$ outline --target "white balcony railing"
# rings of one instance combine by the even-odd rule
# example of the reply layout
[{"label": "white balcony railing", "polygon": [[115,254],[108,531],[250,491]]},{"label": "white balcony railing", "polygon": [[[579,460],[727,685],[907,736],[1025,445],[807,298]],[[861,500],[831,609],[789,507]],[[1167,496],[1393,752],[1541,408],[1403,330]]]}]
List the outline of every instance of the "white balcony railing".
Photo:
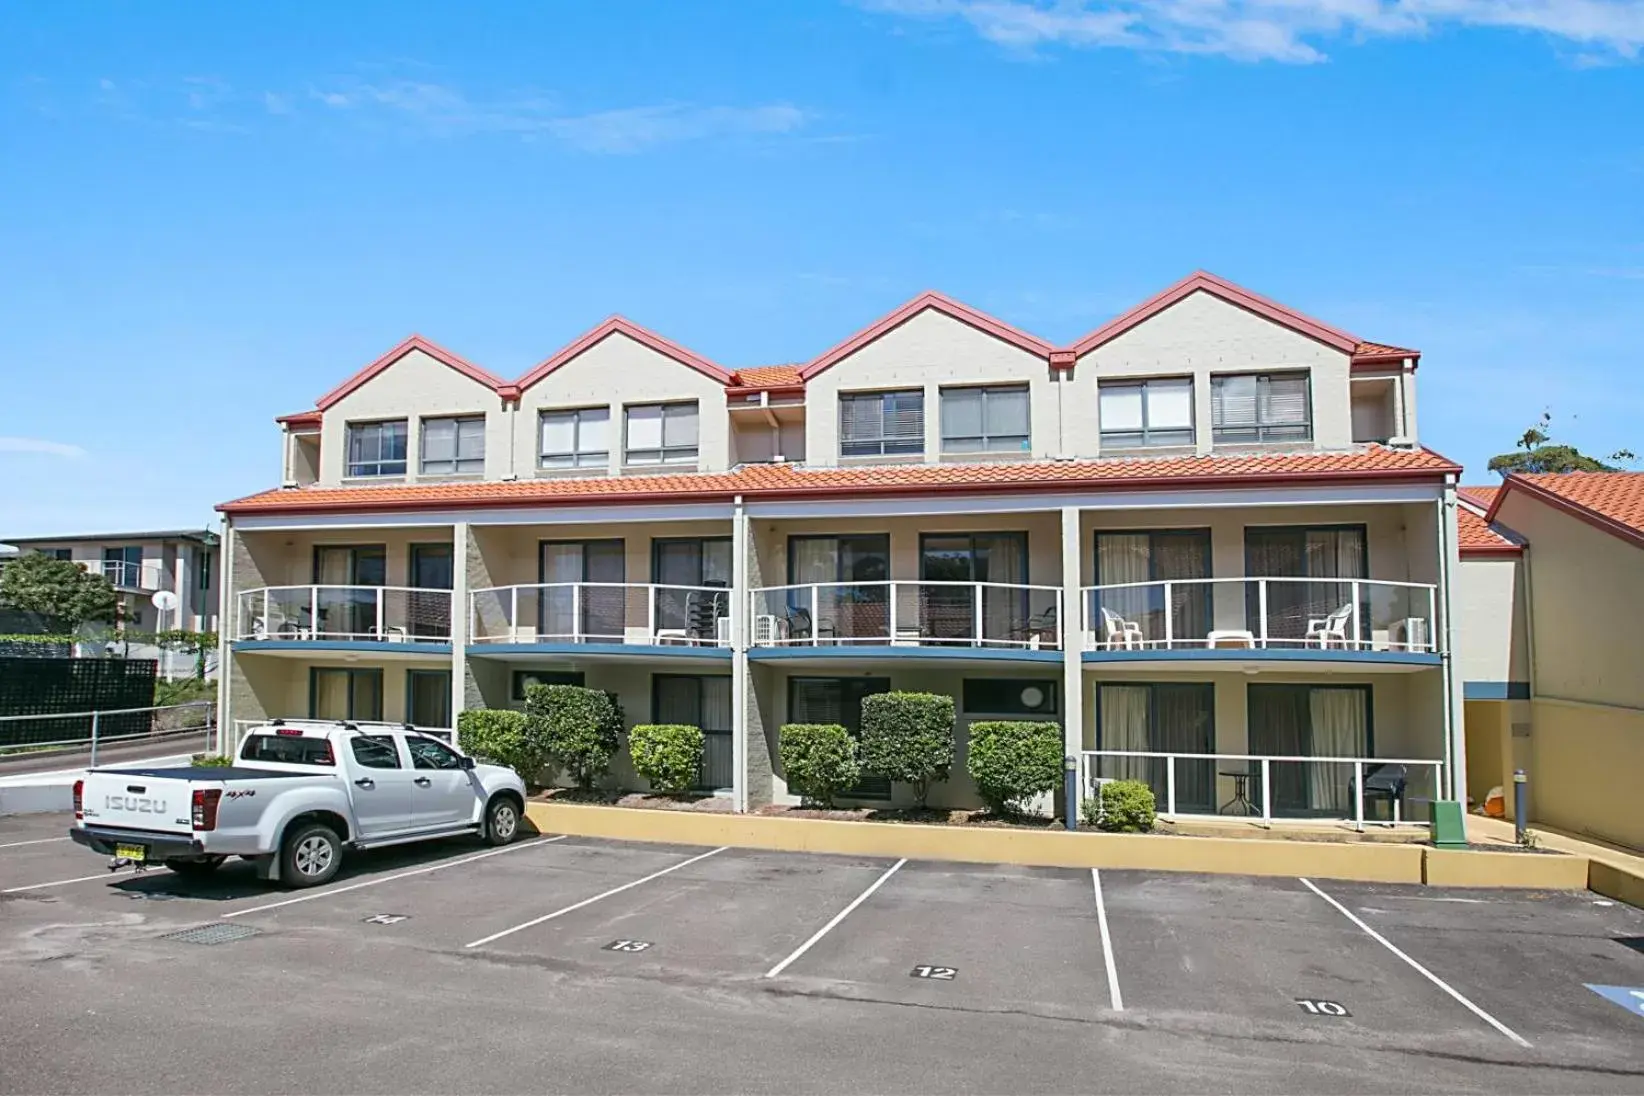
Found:
[{"label": "white balcony railing", "polygon": [[237,595],[234,637],[239,640],[378,641],[414,643],[448,643],[451,639],[452,591],[401,587],[308,585],[264,588],[243,591]]},{"label": "white balcony railing", "polygon": [[1059,587],[985,582],[889,580],[869,582],[816,583],[753,589],[753,646],[814,646],[844,644],[1059,649],[1062,593]]},{"label": "white balcony railing", "polygon": [[1084,637],[1086,650],[1305,649],[1433,653],[1438,650],[1436,627],[1436,586],[1366,579],[1285,578],[1212,578],[1156,581],[1087,587],[1084,592]]},{"label": "white balcony railing", "polygon": [[729,647],[731,592],[727,587],[585,582],[515,585],[477,590],[470,595],[470,642],[475,644],[598,643]]},{"label": "white balcony railing", "polygon": [[1168,819],[1184,817],[1244,817],[1272,822],[1351,822],[1361,829],[1366,825],[1427,825],[1430,803],[1443,797],[1443,761],[1422,759],[1176,753],[1147,751],[1088,750],[1081,753],[1080,778],[1084,796],[1097,796],[1102,785],[1113,780],[1140,780],[1153,788],[1158,816]]}]

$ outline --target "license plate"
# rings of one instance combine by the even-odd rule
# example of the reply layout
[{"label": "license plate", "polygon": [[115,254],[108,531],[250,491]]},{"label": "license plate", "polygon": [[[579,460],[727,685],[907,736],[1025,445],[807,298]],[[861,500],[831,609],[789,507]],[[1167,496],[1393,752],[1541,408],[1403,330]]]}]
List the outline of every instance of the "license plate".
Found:
[{"label": "license plate", "polygon": [[146,846],[126,844],[117,844],[115,850],[116,857],[136,862],[142,862],[146,860]]}]

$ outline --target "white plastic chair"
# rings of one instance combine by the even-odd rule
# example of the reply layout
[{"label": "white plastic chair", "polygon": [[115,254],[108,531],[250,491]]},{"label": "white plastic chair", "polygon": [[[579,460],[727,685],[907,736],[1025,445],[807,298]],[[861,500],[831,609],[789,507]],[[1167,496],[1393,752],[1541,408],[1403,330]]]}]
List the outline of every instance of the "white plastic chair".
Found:
[{"label": "white plastic chair", "polygon": [[1125,620],[1116,613],[1103,606],[1101,610],[1104,635],[1104,644],[1109,649],[1140,649],[1143,645],[1143,634],[1140,626],[1137,622]]},{"label": "white plastic chair", "polygon": [[1328,648],[1334,645],[1344,648],[1348,646],[1347,626],[1352,614],[1353,605],[1350,603],[1331,613],[1326,618],[1309,619],[1304,642],[1315,642],[1319,648]]}]

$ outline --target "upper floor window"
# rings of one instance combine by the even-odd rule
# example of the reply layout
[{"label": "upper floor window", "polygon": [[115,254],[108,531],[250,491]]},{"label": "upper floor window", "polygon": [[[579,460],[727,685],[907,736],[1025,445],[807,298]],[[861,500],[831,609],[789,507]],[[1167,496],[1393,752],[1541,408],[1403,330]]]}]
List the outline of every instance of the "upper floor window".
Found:
[{"label": "upper floor window", "polygon": [[560,411],[544,411],[540,419],[539,467],[546,468],[606,467],[609,463],[609,407],[599,407]]},{"label": "upper floor window", "polygon": [[1309,391],[1309,375],[1305,372],[1218,375],[1212,378],[1212,422],[1214,443],[1254,443],[1276,441],[1307,441],[1312,439]]},{"label": "upper floor window", "polygon": [[626,464],[633,465],[684,463],[694,464],[698,461],[699,429],[698,406],[696,401],[675,403],[629,406],[626,410]]},{"label": "upper floor window", "polygon": [[425,418],[422,423],[421,444],[421,473],[427,475],[484,473],[485,431],[485,416]]},{"label": "upper floor window", "polygon": [[983,453],[1024,452],[1030,449],[1029,387],[1025,385],[954,388],[941,390],[941,447],[943,453]]},{"label": "upper floor window", "polygon": [[198,590],[207,591],[212,587],[212,568],[213,558],[211,552],[204,548],[197,548],[194,553],[196,570],[198,577]]},{"label": "upper floor window", "polygon": [[46,548],[38,550],[40,554],[45,555],[53,559],[61,561],[72,561],[73,557],[72,549],[68,548]]},{"label": "upper floor window", "polygon": [[1100,441],[1103,447],[1128,447],[1192,445],[1194,441],[1193,394],[1191,378],[1172,378],[1130,382],[1100,383],[1099,388]]},{"label": "upper floor window", "polygon": [[924,451],[924,394],[921,388],[879,392],[846,393],[840,394],[840,454],[845,457],[893,455],[922,455]]},{"label": "upper floor window", "polygon": [[407,421],[401,420],[349,424],[347,430],[347,475],[352,477],[393,476],[405,475],[407,468]]}]

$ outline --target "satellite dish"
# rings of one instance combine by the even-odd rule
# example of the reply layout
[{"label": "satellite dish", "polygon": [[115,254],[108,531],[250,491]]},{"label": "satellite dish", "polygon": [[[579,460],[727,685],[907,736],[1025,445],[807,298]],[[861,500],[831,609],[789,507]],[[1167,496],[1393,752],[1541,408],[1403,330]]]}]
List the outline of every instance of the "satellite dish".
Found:
[{"label": "satellite dish", "polygon": [[179,599],[174,592],[167,590],[159,590],[154,593],[151,598],[152,605],[161,612],[170,612],[178,607]]}]

